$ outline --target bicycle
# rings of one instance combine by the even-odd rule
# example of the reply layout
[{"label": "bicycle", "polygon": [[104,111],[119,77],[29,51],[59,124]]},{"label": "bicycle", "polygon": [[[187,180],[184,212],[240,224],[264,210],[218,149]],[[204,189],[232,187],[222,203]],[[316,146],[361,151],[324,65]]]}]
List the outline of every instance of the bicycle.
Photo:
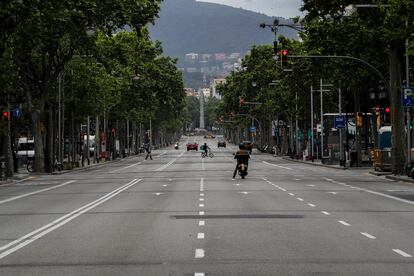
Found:
[{"label": "bicycle", "polygon": [[[207,154],[204,150],[201,154],[202,159],[203,158],[207,157]],[[214,154],[210,151],[208,154],[209,157],[212,158],[214,157]]]}]

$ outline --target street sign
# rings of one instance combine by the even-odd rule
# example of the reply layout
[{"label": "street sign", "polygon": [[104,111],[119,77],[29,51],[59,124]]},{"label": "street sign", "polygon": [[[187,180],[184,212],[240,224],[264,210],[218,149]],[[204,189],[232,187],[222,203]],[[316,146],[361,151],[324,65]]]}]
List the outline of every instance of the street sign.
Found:
[{"label": "street sign", "polygon": [[256,132],[256,127],[250,127],[250,132]]},{"label": "street sign", "polygon": [[406,107],[413,107],[414,105],[414,87],[409,87],[411,88],[404,88],[403,99],[403,106]]},{"label": "street sign", "polygon": [[13,117],[18,118],[20,118],[22,114],[22,110],[18,107],[14,108],[12,111]]},{"label": "street sign", "polygon": [[341,115],[337,116],[335,116],[334,127],[337,129],[341,129],[345,128],[345,116]]},{"label": "street sign", "polygon": [[322,131],[322,125],[321,124],[317,124],[317,127],[316,128],[318,133],[321,133]]}]

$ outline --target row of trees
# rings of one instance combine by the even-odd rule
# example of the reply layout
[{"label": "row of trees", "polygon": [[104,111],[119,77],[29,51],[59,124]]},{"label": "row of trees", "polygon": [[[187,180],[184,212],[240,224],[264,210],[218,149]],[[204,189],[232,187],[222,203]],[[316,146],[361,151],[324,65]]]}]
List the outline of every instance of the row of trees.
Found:
[{"label": "row of trees", "polygon": [[[383,6],[376,2],[379,6],[368,8],[358,8],[349,14],[349,6],[360,1],[326,1],[304,0],[302,10],[307,14],[300,22],[303,28],[300,34],[300,42],[279,37],[279,49],[289,49],[289,55],[302,56],[350,56],[367,61],[380,71],[388,81],[390,89],[386,99],[369,100],[369,92],[380,92],[381,87],[387,89],[387,84],[381,83],[381,77],[360,62],[334,58],[317,59],[301,58],[289,59],[289,68],[294,70],[286,73],[274,60],[274,53],[271,46],[252,47],[251,54],[244,59],[241,71],[233,73],[227,80],[227,84],[220,89],[224,99],[221,117],[229,119],[229,114],[247,113],[259,119],[267,129],[272,120],[283,118],[293,128],[293,123],[298,117],[301,130],[310,129],[310,86],[317,87],[320,78],[333,85],[334,89],[324,93],[324,112],[338,112],[338,88],[342,88],[345,112],[370,112],[377,105],[391,105],[391,117],[393,129],[393,173],[403,174],[406,160],[404,118],[401,96],[401,87],[405,78],[402,73],[405,63],[405,54],[411,54],[414,42],[409,40],[409,51],[406,53],[405,46],[406,39],[410,38],[414,28],[414,3],[409,0],[390,0]],[[238,103],[239,95],[249,101],[263,102],[260,106],[247,105],[240,107]],[[248,126],[246,116],[235,116],[230,120],[242,127]],[[269,143],[271,138],[266,132],[265,142]],[[316,122],[321,119],[314,113]],[[315,106],[319,105],[316,99]]]},{"label": "row of trees", "polygon": [[[176,60],[163,55],[161,43],[151,41],[146,25],[152,22],[159,12],[161,0],[109,1],[86,0],[68,1],[30,1],[13,0],[0,2],[0,65],[1,105],[3,110],[10,110],[18,106],[23,110],[24,115],[21,119],[13,118],[11,125],[3,125],[1,132],[2,147],[0,155],[7,155],[7,174],[12,175],[12,135],[27,130],[33,135],[35,143],[35,168],[37,172],[51,171],[60,146],[66,140],[70,140],[72,150],[78,147],[81,132],[80,125],[86,123],[86,117],[94,118],[98,146],[101,142],[99,138],[105,139],[108,149],[109,137],[121,140],[122,151],[131,139],[124,136],[128,133],[135,134],[138,128],[148,128],[149,122],[153,125],[153,133],[148,135],[154,142],[168,140],[170,136],[179,131],[183,121],[182,114],[185,105],[183,83],[181,73],[177,71]],[[61,129],[57,130],[59,124]]]}]

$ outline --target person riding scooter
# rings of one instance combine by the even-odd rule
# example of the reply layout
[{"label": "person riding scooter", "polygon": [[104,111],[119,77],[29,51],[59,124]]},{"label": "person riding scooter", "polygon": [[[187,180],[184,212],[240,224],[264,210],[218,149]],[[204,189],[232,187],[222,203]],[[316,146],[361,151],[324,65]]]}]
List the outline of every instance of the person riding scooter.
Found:
[{"label": "person riding scooter", "polygon": [[[245,148],[244,142],[239,144],[239,149],[236,153],[234,159],[237,159],[237,164],[234,171],[233,178],[234,179],[241,164],[246,164],[244,165],[248,166],[249,159],[250,157],[249,153]],[[247,168],[245,169],[247,170]],[[246,172],[247,175],[247,171]]]}]

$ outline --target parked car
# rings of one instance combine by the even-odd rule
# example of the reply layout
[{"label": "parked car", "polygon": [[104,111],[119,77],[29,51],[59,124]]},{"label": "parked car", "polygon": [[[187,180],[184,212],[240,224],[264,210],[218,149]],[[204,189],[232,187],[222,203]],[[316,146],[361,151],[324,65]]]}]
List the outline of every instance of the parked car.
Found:
[{"label": "parked car", "polygon": [[187,151],[191,150],[195,150],[198,151],[198,144],[195,142],[189,142],[191,143],[187,143]]},{"label": "parked car", "polygon": [[219,140],[221,141],[218,141],[217,147],[224,147],[225,149],[226,145],[226,142],[223,140]]},{"label": "parked car", "polygon": [[215,137],[215,136],[211,134],[208,134],[203,137],[206,139],[214,139]]}]

